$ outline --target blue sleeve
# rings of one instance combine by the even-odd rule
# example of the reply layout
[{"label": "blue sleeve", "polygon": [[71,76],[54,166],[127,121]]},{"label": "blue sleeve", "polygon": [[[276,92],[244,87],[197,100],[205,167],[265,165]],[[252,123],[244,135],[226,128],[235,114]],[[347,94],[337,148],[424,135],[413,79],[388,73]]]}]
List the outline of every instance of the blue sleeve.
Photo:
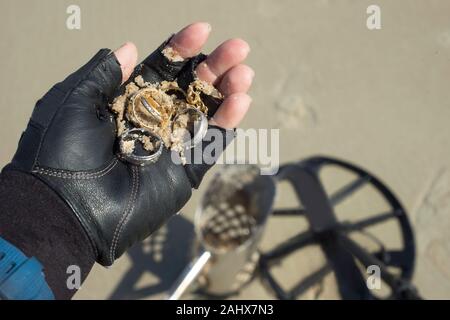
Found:
[{"label": "blue sleeve", "polygon": [[13,245],[0,237],[0,298],[4,300],[50,300],[54,299],[54,295],[46,282],[42,266],[37,259],[33,257],[29,258]]}]

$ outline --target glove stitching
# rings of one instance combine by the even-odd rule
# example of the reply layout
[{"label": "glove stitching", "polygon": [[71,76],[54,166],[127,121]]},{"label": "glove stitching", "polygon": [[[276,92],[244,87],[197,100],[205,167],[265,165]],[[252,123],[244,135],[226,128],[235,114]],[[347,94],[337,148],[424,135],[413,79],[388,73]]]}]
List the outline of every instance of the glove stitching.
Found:
[{"label": "glove stitching", "polygon": [[134,201],[137,194],[137,183],[139,176],[136,167],[132,166],[132,173],[133,177],[132,180],[132,190],[130,198],[126,208],[119,222],[116,227],[110,251],[110,259],[111,263],[113,263],[120,236],[123,230],[123,227],[126,223],[130,215],[129,214],[134,208]]},{"label": "glove stitching", "polygon": [[[94,235],[92,231],[88,225],[85,225],[85,222],[82,215],[79,214],[79,213],[74,207],[70,199],[68,199],[63,196],[62,196],[60,192],[57,192],[70,208],[72,210],[86,232],[91,242],[91,246],[94,252],[95,256],[98,256],[98,248],[97,248]],[[82,202],[81,204],[84,208],[83,210],[86,214],[86,218],[91,221],[90,222],[94,224],[96,223],[92,216],[89,213],[89,212]],[[42,179],[43,182],[48,184],[50,180],[48,180],[44,178],[40,178],[38,179]],[[64,191],[61,193],[64,194]]]},{"label": "glove stitching", "polygon": [[113,263],[115,258],[115,254],[119,241],[121,235],[126,224],[131,216],[130,213],[134,210],[136,197],[138,192],[139,186],[139,173],[137,167],[132,166],[132,172],[133,176],[132,181],[132,191],[126,208],[119,222],[116,226],[110,250],[110,262]]},{"label": "glove stitching", "polygon": [[96,179],[104,176],[107,174],[117,165],[118,161],[119,160],[115,159],[109,163],[107,167],[104,168],[99,171],[91,172],[85,172],[81,171],[77,172],[72,172],[64,170],[45,168],[37,166],[33,172],[34,173],[46,175],[60,178],[65,179]]}]

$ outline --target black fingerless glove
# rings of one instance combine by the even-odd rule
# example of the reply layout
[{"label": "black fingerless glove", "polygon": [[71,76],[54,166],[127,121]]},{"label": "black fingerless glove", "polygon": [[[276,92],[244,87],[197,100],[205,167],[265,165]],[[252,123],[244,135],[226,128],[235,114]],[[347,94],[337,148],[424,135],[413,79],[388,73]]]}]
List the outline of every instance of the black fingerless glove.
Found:
[{"label": "black fingerless glove", "polygon": [[[92,243],[98,262],[104,265],[110,265],[134,243],[147,237],[181,209],[191,196],[191,188],[198,186],[212,163],[188,164],[184,166],[172,162],[170,150],[164,149],[157,162],[146,166],[137,166],[121,161],[117,155],[116,124],[109,110],[109,104],[124,88],[120,86],[122,75],[119,63],[110,50],[102,49],[83,67],[55,86],[37,103],[27,127],[20,140],[18,149],[12,161],[4,170],[21,171],[38,178],[50,187],[66,202],[82,225]],[[179,79],[180,86],[192,79],[195,66],[203,59],[203,55],[180,62],[171,62],[161,52],[162,46],[138,65],[131,79],[140,74],[148,83]],[[217,128],[222,134],[220,138],[224,148],[234,136],[234,131]],[[210,102],[210,117],[218,107],[218,100]],[[203,141],[201,147],[206,147],[211,141]],[[217,153],[215,159],[221,154]]]}]

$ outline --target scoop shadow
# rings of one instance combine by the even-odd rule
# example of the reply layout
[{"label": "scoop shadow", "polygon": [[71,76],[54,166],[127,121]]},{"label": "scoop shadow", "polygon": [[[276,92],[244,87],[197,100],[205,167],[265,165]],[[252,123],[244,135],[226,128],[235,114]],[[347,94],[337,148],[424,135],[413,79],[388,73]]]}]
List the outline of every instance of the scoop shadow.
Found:
[{"label": "scoop shadow", "polygon": [[[174,282],[192,258],[192,249],[195,237],[194,227],[192,223],[180,214],[169,219],[167,224],[142,242],[132,247],[127,253],[132,265],[120,281],[116,288],[108,299],[132,299],[151,298],[151,296],[167,292],[171,287]],[[135,288],[141,277],[147,273],[156,278],[156,282],[143,287]]]}]

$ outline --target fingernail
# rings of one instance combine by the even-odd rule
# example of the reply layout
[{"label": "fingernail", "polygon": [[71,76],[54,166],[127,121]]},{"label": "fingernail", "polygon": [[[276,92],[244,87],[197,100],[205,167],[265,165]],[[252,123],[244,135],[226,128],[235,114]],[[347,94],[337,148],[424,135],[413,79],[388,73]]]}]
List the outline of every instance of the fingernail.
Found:
[{"label": "fingernail", "polygon": [[126,42],[124,43],[118,47],[118,48],[113,51],[116,52],[117,52],[127,45],[128,42]]},{"label": "fingernail", "polygon": [[115,54],[117,58],[121,63],[127,58],[129,51],[130,50],[126,47],[129,45],[129,42],[125,42],[125,43],[120,46],[120,47],[115,50],[114,51]]}]

